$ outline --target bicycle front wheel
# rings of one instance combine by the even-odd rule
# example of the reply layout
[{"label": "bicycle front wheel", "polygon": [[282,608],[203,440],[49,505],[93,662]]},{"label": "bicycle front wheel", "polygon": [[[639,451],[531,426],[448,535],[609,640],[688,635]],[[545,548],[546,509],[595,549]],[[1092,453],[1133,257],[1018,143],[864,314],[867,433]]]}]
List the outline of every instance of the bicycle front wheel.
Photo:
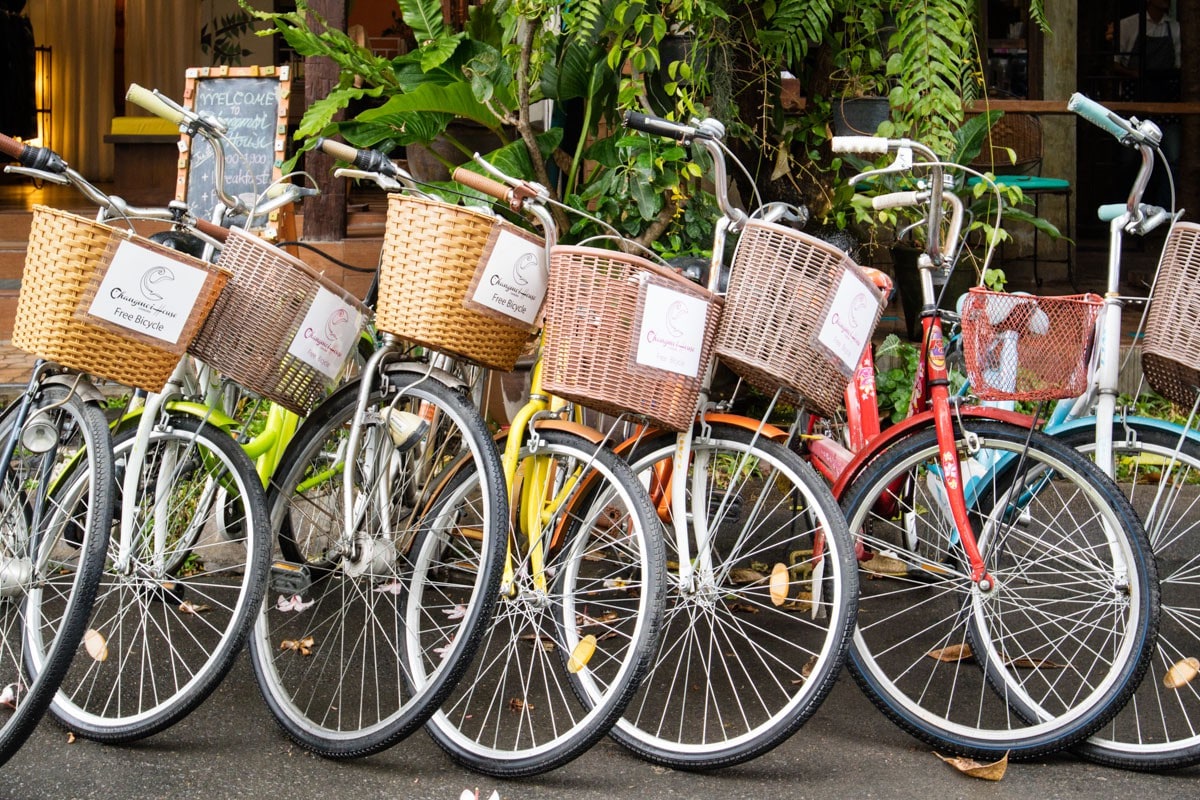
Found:
[{"label": "bicycle front wheel", "polygon": [[658,642],[664,602],[664,559],[662,539],[649,499],[627,464],[609,450],[575,434],[543,429],[522,449],[512,504],[517,527],[511,532],[506,577],[495,617],[467,674],[426,727],[432,736],[455,760],[476,771],[503,778],[540,774],[573,760],[610,730],[638,687]]},{"label": "bicycle front wheel", "polygon": [[217,686],[230,669],[261,602],[267,576],[270,543],[263,488],[247,455],[225,431],[199,420],[173,412],[151,432],[132,498],[124,496],[123,485],[137,431],[134,427],[117,434],[113,443],[119,500],[114,513],[119,524],[123,502],[132,504],[132,529],[125,532],[115,525],[104,573],[89,622],[89,650],[73,662],[50,709],[62,724],[79,735],[106,742],[128,742],[165,730],[195,709]]},{"label": "bicycle front wheel", "polygon": [[[43,386],[22,429],[0,490],[0,669],[4,676],[0,691],[0,765],[7,761],[20,747],[44,714],[81,641],[101,573],[112,510],[112,459],[109,433],[102,409],[84,401],[61,386]],[[0,443],[6,442],[14,431],[15,416],[12,408],[0,426]]]},{"label": "bicycle front wheel", "polygon": [[[462,393],[421,375],[397,372],[388,375],[370,397],[354,468],[354,530],[346,531],[344,481],[349,433],[357,410],[358,383],[348,384],[314,411],[291,442],[272,483],[271,514],[283,559],[274,572],[271,594],[258,616],[251,642],[253,672],[270,710],[286,734],[306,749],[331,758],[362,757],[385,749],[420,727],[463,673],[491,614],[499,584],[507,510],[498,455],[481,416]],[[424,426],[394,431],[392,420],[424,421]],[[483,481],[468,482],[459,475],[483,474]]]},{"label": "bicycle front wheel", "polygon": [[[667,549],[669,585],[662,643],[642,688],[613,731],[614,738],[646,759],[684,769],[710,769],[745,762],[782,743],[811,717],[828,694],[843,665],[857,606],[857,570],[846,522],[826,484],[811,467],[783,446],[743,428],[715,423],[693,440],[689,475],[671,475],[676,436],[667,434],[639,444],[628,457],[634,470],[650,488],[660,516]],[[689,542],[681,554],[670,515],[670,487],[674,480],[686,481]],[[686,563],[694,565],[695,574],[685,586],[678,570]],[[704,530],[705,553],[698,552],[697,530]]]},{"label": "bicycle front wheel", "polygon": [[985,592],[973,581],[945,501],[936,431],[927,428],[905,436],[881,454],[850,487],[842,501],[852,533],[860,536],[871,558],[860,564],[860,612],[849,661],[856,679],[878,707],[905,730],[947,752],[979,758],[1029,758],[1054,752],[1085,739],[1119,711],[1145,672],[1152,649],[1158,613],[1157,573],[1144,529],[1120,491],[1088,460],[1054,439],[1013,426],[983,421],[968,423],[980,449],[968,454],[959,434],[961,470],[981,554],[995,587]]},{"label": "bicycle front wheel", "polygon": [[[1098,763],[1136,770],[1159,770],[1180,768],[1200,763],[1200,681],[1196,681],[1200,648],[1200,621],[1194,612],[1200,589],[1200,443],[1194,434],[1181,439],[1179,431],[1165,429],[1154,421],[1128,417],[1113,424],[1113,447],[1116,482],[1144,521],[1158,564],[1162,612],[1155,654],[1149,672],[1121,713],[1079,747],[1079,752]],[[1081,428],[1055,438],[1091,457],[1095,452],[1095,428]]]}]

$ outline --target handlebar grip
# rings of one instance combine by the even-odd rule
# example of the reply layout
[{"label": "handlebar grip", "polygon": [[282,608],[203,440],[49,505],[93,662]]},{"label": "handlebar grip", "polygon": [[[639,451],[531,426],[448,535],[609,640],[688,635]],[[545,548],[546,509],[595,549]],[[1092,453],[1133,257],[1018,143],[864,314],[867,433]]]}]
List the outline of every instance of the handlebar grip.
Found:
[{"label": "handlebar grip", "polygon": [[1127,211],[1127,204],[1123,203],[1102,204],[1098,209],[1098,217],[1100,221],[1106,222],[1110,222],[1123,214]]},{"label": "handlebar grip", "polygon": [[219,242],[224,243],[228,236],[229,232],[226,228],[206,220],[199,219],[195,219],[193,225],[194,228],[201,233]]},{"label": "handlebar grip", "polygon": [[907,206],[911,206],[919,204],[920,200],[920,193],[916,191],[904,191],[900,192],[895,192],[874,196],[871,202],[873,209],[878,210]]},{"label": "handlebar grip", "polygon": [[511,187],[480,174],[459,166],[452,175],[453,180],[477,191],[503,201],[508,202],[512,192]]},{"label": "handlebar grip", "polygon": [[172,107],[151,91],[135,83],[130,85],[126,95],[126,99],[155,115],[179,125],[187,124],[184,113]]},{"label": "handlebar grip", "polygon": [[12,158],[25,167],[55,174],[63,174],[67,168],[66,162],[55,152],[47,148],[27,145],[0,133],[0,152]]},{"label": "handlebar grip", "polygon": [[693,138],[697,132],[696,128],[661,118],[632,111],[627,111],[624,116],[623,123],[625,127],[679,141]]},{"label": "handlebar grip", "polygon": [[24,154],[27,146],[6,135],[0,134],[0,152],[25,165]]},{"label": "handlebar grip", "polygon": [[888,152],[890,142],[886,137],[866,136],[834,136],[831,141],[831,148],[834,153],[849,153],[884,154]]},{"label": "handlebar grip", "polygon": [[338,141],[320,138],[316,144],[324,153],[336,159],[350,163],[356,168],[389,176],[394,176],[398,174],[398,170],[393,162],[383,154],[377,151],[368,149],[358,149]]},{"label": "handlebar grip", "polygon": [[1100,104],[1077,92],[1071,95],[1067,105],[1068,110],[1077,114],[1102,129],[1108,132],[1119,140],[1123,140],[1129,133],[1127,128],[1113,119],[1116,115]]}]

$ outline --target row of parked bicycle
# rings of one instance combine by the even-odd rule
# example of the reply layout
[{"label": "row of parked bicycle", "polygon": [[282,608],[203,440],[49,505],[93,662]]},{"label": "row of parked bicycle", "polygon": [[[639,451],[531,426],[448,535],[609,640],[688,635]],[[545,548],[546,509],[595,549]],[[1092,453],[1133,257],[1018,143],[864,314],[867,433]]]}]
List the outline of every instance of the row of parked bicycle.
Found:
[{"label": "row of parked bicycle", "polygon": [[[939,311],[933,278],[958,262],[964,219],[945,163],[919,142],[866,137],[834,139],[834,150],[895,158],[880,171],[905,175],[911,187],[875,198],[876,207],[919,205],[927,215],[921,359],[909,419],[883,430],[875,404],[870,342],[889,288],[887,278],[856,266],[845,253],[790,226],[795,209],[767,203],[750,215],[730,203],[722,125],[626,115],[627,127],[687,144],[706,155],[720,210],[705,287],[613,240],[559,245],[554,210],[551,192],[482,162],[455,172],[456,185],[420,186],[387,157],[326,140],[320,146],[349,166],[336,174],[375,182],[391,193],[381,263],[367,298],[355,298],[298,259],[243,230],[303,194],[287,183],[250,198],[225,196],[210,219],[182,205],[139,209],[100,191],[50,151],[0,137],[19,174],[75,187],[100,208],[96,221],[39,206],[34,215],[13,341],[41,357],[25,391],[0,417],[0,670],[0,764],[17,750],[46,711],[77,735],[115,744],[154,735],[183,718],[213,691],[247,641],[255,678],[275,719],[298,744],[333,759],[371,755],[424,727],[457,762],[492,776],[534,775],[569,762],[607,733],[644,758],[680,769],[707,769],[745,762],[782,743],[815,713],[845,665],[883,713],[941,751],[976,757],[1034,758],[1072,746],[1105,763],[1145,770],[1200,761],[1192,538],[1200,446],[1192,427],[1133,416],[1115,407],[1121,236],[1172,223],[1146,337],[1147,375],[1169,399],[1194,408],[1196,343],[1165,316],[1191,300],[1199,229],[1140,201],[1159,140],[1154,123],[1123,119],[1076,95],[1071,107],[1143,154],[1143,168],[1126,204],[1106,211],[1114,232],[1108,295],[1043,298],[972,290],[958,316]],[[129,99],[213,144],[221,187],[223,124],[135,86]],[[528,366],[528,393],[495,435],[482,413],[489,373],[510,371]],[[975,402],[951,378],[957,329]],[[157,219],[172,230],[145,239],[114,224]],[[118,404],[100,388],[115,383],[138,389]]]}]

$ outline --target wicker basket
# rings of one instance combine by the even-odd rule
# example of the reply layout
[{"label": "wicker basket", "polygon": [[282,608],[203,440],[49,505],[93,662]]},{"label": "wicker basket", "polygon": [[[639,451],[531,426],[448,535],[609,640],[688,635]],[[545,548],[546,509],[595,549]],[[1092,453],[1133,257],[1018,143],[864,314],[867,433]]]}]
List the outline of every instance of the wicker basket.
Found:
[{"label": "wicker basket", "polygon": [[1200,224],[1180,222],[1174,225],[1165,244],[1148,313],[1145,335],[1142,345],[1142,369],[1150,385],[1163,396],[1187,408],[1194,404],[1200,385],[1200,315]]},{"label": "wicker basket", "polygon": [[698,393],[711,358],[712,342],[719,316],[720,300],[706,290],[644,259],[603,249],[561,246],[551,250],[549,291],[546,299],[541,380],[546,391],[606,414],[636,413],[672,430],[687,429],[695,417]]},{"label": "wicker basket", "polygon": [[715,346],[717,356],[751,385],[771,393],[782,388],[785,395],[829,417],[843,405],[845,389],[882,313],[884,300],[870,280],[844,252],[826,242],[794,230],[767,222],[748,221],[734,255],[731,278]]},{"label": "wicker basket", "polygon": [[[12,337],[13,344],[42,358],[76,370],[149,391],[161,391],[226,282],[227,274],[218,268],[125,231],[55,209],[35,205]],[[147,316],[176,320],[178,336],[172,341],[141,333],[92,314],[101,312],[95,301],[119,296],[130,298],[128,310],[144,308]],[[141,284],[125,293],[105,285],[111,265],[124,244],[136,245],[135,253],[147,256],[154,265],[141,271],[147,290],[142,294]],[[169,307],[181,303],[177,311]]]},{"label": "wicker basket", "polygon": [[967,371],[974,394],[984,400],[1039,401],[1079,396],[1087,389],[1089,359],[1096,318],[1101,307],[1101,298],[1094,294],[1048,297],[993,292],[977,287],[970,290],[962,308],[962,342]]},{"label": "wicker basket", "polygon": [[511,371],[519,355],[527,348],[531,335],[528,327],[522,328],[463,306],[473,279],[484,258],[492,232],[507,225],[493,216],[462,207],[403,195],[391,195],[381,258],[378,301],[376,307],[376,327],[399,337],[503,371]]},{"label": "wicker basket", "polygon": [[291,255],[240,229],[232,229],[218,262],[233,274],[189,351],[225,376],[302,416],[325,396],[355,348],[368,311],[357,299]]}]

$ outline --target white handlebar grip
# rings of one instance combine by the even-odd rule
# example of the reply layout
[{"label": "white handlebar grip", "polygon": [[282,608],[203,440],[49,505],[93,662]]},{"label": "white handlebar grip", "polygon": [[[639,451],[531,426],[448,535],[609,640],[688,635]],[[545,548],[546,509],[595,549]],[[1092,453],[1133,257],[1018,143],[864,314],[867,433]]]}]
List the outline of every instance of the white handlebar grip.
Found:
[{"label": "white handlebar grip", "polygon": [[179,125],[185,124],[185,117],[183,113],[167,104],[152,92],[135,83],[128,88],[126,99],[155,115]]},{"label": "white handlebar grip", "polygon": [[883,154],[888,151],[889,141],[886,137],[864,136],[834,136],[831,141],[831,148],[834,153],[852,153]]},{"label": "white handlebar grip", "polygon": [[914,191],[903,191],[874,196],[872,199],[872,208],[876,210],[917,205],[920,201],[918,192]]}]

